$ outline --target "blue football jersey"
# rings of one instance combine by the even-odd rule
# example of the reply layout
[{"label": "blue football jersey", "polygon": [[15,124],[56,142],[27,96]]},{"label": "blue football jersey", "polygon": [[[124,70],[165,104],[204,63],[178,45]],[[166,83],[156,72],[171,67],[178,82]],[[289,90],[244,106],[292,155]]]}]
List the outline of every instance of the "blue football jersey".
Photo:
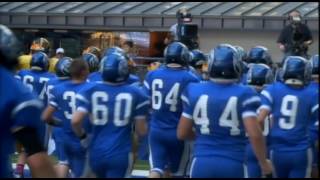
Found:
[{"label": "blue football jersey", "polygon": [[182,104],[180,98],[181,94],[184,89],[189,83],[196,82],[201,82],[189,69],[162,67],[161,68],[151,71],[146,75],[144,83],[144,88],[146,93],[151,97],[152,107],[151,124],[151,128],[175,129],[177,127],[182,111]]},{"label": "blue football jersey", "polygon": [[259,106],[261,101],[259,96],[252,88],[238,84],[220,84],[209,81],[208,82],[196,83],[191,84],[186,88],[181,97],[183,101],[183,111],[182,116],[192,120],[194,122],[196,131],[196,137],[194,149],[194,156],[217,156],[226,157],[244,162],[244,156],[246,141],[245,129],[243,123],[243,119],[249,116],[257,116],[256,111]]},{"label": "blue football jersey", "polygon": [[285,84],[281,82],[277,82],[273,84],[268,86],[261,92],[262,96],[262,104],[261,108],[264,108],[269,110],[273,116],[273,120],[270,137],[271,139],[271,148],[274,149],[284,151],[306,150],[309,146],[308,128],[312,119],[317,118],[318,110],[318,92],[315,92],[314,89],[309,86],[301,88],[295,88],[291,86]]},{"label": "blue football jersey", "polygon": [[0,177],[10,177],[11,162],[9,158],[9,154],[13,153],[14,147],[14,143],[13,138],[11,135],[11,129],[18,127],[27,127],[38,128],[39,126],[42,104],[38,99],[37,101],[36,95],[32,93],[20,82],[15,79],[13,74],[0,66],[0,131]]},{"label": "blue football jersey", "polygon": [[72,116],[76,110],[76,96],[77,92],[81,90],[83,88],[89,84],[87,82],[79,83],[75,83],[70,80],[67,81],[62,83],[56,86],[52,89],[50,97],[49,104],[57,109],[57,113],[59,114],[63,114],[64,115],[60,117],[63,122],[63,133],[64,131],[63,137],[66,141],[71,142],[76,142],[76,143],[80,142],[79,139],[74,133],[72,129],[71,124]]},{"label": "blue football jersey", "polygon": [[47,100],[45,95],[46,89],[46,84],[49,80],[54,78],[56,77],[54,74],[47,72],[32,70],[22,70],[20,71],[19,71],[16,77],[22,81],[30,90],[37,94],[40,99],[46,104],[48,100]]},{"label": "blue football jersey", "polygon": [[[318,140],[319,136],[319,117],[318,119],[315,115],[311,121],[310,126],[309,124],[310,140],[313,144],[314,142],[314,141]],[[312,83],[311,81],[309,85],[310,87],[310,88],[314,89],[315,93],[316,91],[318,95],[319,93],[319,83],[318,83],[314,81],[312,81]]]},{"label": "blue football jersey", "polygon": [[96,155],[107,157],[110,157],[116,154],[125,153],[129,153],[131,149],[131,135],[133,119],[140,116],[144,116],[147,114],[149,107],[149,101],[147,96],[143,95],[141,90],[133,86],[127,84],[117,85],[112,85],[105,83],[92,83],[91,85],[84,88],[77,95],[77,110],[87,112],[91,115],[92,131],[92,139],[90,147],[90,153]]},{"label": "blue football jersey", "polygon": [[[58,78],[54,78],[50,80],[49,80],[46,85],[46,88],[45,99],[49,100],[48,101],[48,105],[49,103],[50,97],[52,92],[51,92],[54,87],[65,82],[69,80],[68,78],[62,79]],[[52,133],[54,138],[56,138],[62,134],[62,128],[60,127],[53,127],[53,131]],[[58,118],[58,119],[62,120],[64,115],[62,111],[58,111],[54,112],[54,117]]]},{"label": "blue football jersey", "polygon": [[89,81],[87,82],[102,82],[103,81],[102,78],[102,73],[98,71],[96,72],[94,72],[89,75],[87,80]]}]

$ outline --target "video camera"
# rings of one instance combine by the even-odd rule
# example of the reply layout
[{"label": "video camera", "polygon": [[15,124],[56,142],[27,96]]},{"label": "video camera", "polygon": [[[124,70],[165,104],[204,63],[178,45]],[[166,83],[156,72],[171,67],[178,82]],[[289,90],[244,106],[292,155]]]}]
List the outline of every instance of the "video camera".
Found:
[{"label": "video camera", "polygon": [[290,48],[292,56],[293,55],[300,56],[304,56],[306,54],[307,50],[303,43],[303,36],[302,32],[300,32],[297,24],[293,24],[293,30],[291,40],[292,40],[292,44]]},{"label": "video camera", "polygon": [[188,13],[186,9],[179,9],[176,15],[178,23],[177,26],[177,33],[178,41],[186,45],[189,49],[189,50],[198,49],[199,47],[199,45],[197,41],[198,39],[198,28],[197,24],[192,24],[192,18],[190,13]]}]

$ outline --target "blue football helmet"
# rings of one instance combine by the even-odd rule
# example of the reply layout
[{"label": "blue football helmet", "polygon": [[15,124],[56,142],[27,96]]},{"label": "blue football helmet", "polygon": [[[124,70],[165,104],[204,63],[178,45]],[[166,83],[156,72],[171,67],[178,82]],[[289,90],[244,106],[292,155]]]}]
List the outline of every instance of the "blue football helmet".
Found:
[{"label": "blue football helmet", "polygon": [[32,58],[30,64],[31,69],[39,70],[44,71],[48,71],[49,65],[49,59],[45,53],[43,52],[38,52],[34,54],[33,53]]},{"label": "blue football helmet", "polygon": [[107,56],[108,55],[117,52],[115,53],[125,54],[124,50],[121,48],[117,46],[112,47],[108,48],[105,50],[105,51],[103,56]]},{"label": "blue football helmet", "polygon": [[247,78],[247,83],[250,85],[259,86],[263,86],[263,85],[272,83],[274,79],[272,69],[268,66],[264,64],[250,64],[249,67]]},{"label": "blue football helmet", "polygon": [[238,51],[238,55],[239,55],[241,60],[244,61],[248,60],[247,59],[247,52],[240,46],[234,46],[237,51]]},{"label": "blue football helmet", "polygon": [[310,61],[312,65],[312,76],[319,76],[319,55],[317,54],[315,55],[313,55],[310,60]]},{"label": "blue football helmet", "polygon": [[122,82],[126,81],[129,76],[129,71],[128,62],[123,55],[122,55],[118,53],[113,53],[105,57],[106,59],[102,61],[102,77],[104,81],[116,83]]},{"label": "blue football helmet", "polygon": [[0,64],[1,64],[6,67],[11,69],[12,68],[18,64],[18,61],[17,57],[18,57],[21,46],[13,32],[7,27],[3,25],[0,24]]},{"label": "blue football helmet", "polygon": [[213,78],[214,79],[222,79],[237,80],[240,78],[242,71],[242,64],[240,59],[237,53],[237,51],[232,45],[228,44],[220,44],[210,52],[208,65],[208,69],[209,77]]},{"label": "blue football helmet", "polygon": [[188,49],[185,45],[179,42],[173,42],[167,46],[164,52],[164,54],[165,64],[174,63],[179,64],[183,66],[186,66],[190,60],[191,58],[191,54]]},{"label": "blue football helmet", "polygon": [[73,60],[72,58],[68,57],[64,57],[58,61],[55,67],[55,71],[57,76],[61,78],[71,77],[69,76],[71,76],[70,71],[70,67]]},{"label": "blue football helmet", "polygon": [[191,53],[192,57],[191,55],[191,61],[189,63],[191,66],[197,68],[195,67],[199,67],[201,68],[203,64],[207,61],[207,57],[202,51],[198,50],[192,50]]},{"label": "blue football helmet", "polygon": [[99,60],[97,56],[91,53],[84,53],[82,57],[82,59],[86,61],[89,67],[89,71],[92,72],[94,72],[98,70],[99,68]]},{"label": "blue football helmet", "polygon": [[247,62],[249,63],[253,63],[257,64],[261,63],[270,66],[272,65],[272,61],[271,56],[267,48],[262,46],[257,46],[253,48],[252,48],[249,53],[247,58]]},{"label": "blue football helmet", "polygon": [[[283,76],[282,78],[285,82],[290,79],[292,82],[289,83],[294,84],[296,83],[294,82],[306,84],[310,79],[312,71],[312,67],[311,63],[306,60],[305,58],[298,56],[289,56],[285,59],[283,67]],[[295,81],[298,80],[300,81]]]}]

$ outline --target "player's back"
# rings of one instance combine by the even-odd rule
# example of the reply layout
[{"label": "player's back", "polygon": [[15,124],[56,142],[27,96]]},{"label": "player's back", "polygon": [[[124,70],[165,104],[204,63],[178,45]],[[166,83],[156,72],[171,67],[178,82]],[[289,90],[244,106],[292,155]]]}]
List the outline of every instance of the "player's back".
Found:
[{"label": "player's back", "polygon": [[71,122],[72,116],[76,109],[76,95],[78,91],[79,91],[86,86],[87,86],[87,82],[79,83],[75,83],[70,80],[68,80],[64,82],[59,84],[52,89],[51,94],[50,101],[50,105],[51,105],[58,109],[57,113],[61,115],[62,113],[63,115],[61,116],[63,123],[63,131],[65,136],[63,137],[67,140],[69,140],[72,142],[79,142],[79,140],[76,136],[72,130],[71,126]]},{"label": "player's back", "polygon": [[56,77],[54,74],[47,72],[43,71],[29,70],[22,70],[18,72],[18,77],[27,87],[38,95],[41,100],[45,101],[45,86],[48,81]]},{"label": "player's back", "polygon": [[176,129],[182,110],[182,104],[180,98],[182,92],[187,85],[192,82],[199,82],[200,80],[192,73],[187,69],[175,68],[163,67],[156,70],[149,72],[146,77],[144,85],[147,90],[149,96],[151,96],[152,102],[152,106],[151,127],[154,128],[172,129]]},{"label": "player's back", "polygon": [[[92,140],[90,148],[92,154],[101,155],[109,157],[116,154],[127,153],[131,150],[131,135],[133,119],[139,108],[148,104],[147,97],[142,95],[142,91],[135,87],[127,84],[119,85],[111,85],[104,83],[92,83],[91,87],[87,87],[80,92],[77,96],[78,99],[86,99],[86,101],[90,100],[90,107],[86,107],[86,109],[90,109],[93,118],[92,121],[93,126],[92,129]],[[77,103],[78,111],[83,105]]]},{"label": "player's back", "polygon": [[289,151],[294,150],[301,150],[305,149],[309,146],[308,141],[308,134],[307,132],[310,121],[313,117],[313,111],[315,110],[318,103],[318,93],[310,86],[299,88],[288,85],[281,82],[276,82],[265,89],[262,93],[267,99],[272,102],[271,110],[273,117],[273,124],[270,135],[271,139],[271,148],[276,148],[279,150]]},{"label": "player's back", "polygon": [[246,142],[245,129],[242,121],[245,116],[255,113],[255,107],[258,107],[260,100],[259,95],[254,90],[249,87],[237,84],[220,84],[209,81],[207,82],[197,83],[193,83],[188,86],[182,97],[183,100],[188,102],[194,111],[190,114],[186,115],[195,121],[197,138],[195,143],[194,156],[221,156],[243,161]]},{"label": "player's back", "polygon": [[102,82],[102,73],[98,71],[96,72],[91,73],[88,77],[88,81],[91,82]]}]

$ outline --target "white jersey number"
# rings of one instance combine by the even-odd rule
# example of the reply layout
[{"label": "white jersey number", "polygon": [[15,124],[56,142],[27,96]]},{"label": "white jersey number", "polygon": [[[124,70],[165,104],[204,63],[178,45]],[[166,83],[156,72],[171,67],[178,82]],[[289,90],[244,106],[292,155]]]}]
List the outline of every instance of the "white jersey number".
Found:
[{"label": "white jersey number", "polygon": [[[156,110],[158,110],[161,108],[162,104],[163,97],[160,90],[158,90],[163,88],[163,81],[160,79],[155,79],[152,83],[152,108]],[[179,83],[175,83],[168,93],[166,97],[165,98],[165,103],[171,106],[169,108],[171,112],[176,112],[177,110],[178,99],[178,95],[180,87],[180,85]]]},{"label": "white jersey number", "polygon": [[[230,127],[230,135],[238,135],[240,134],[239,123],[237,112],[237,97],[231,97],[228,101],[226,106],[222,114],[219,119],[219,126],[224,127]],[[201,95],[196,104],[194,109],[193,118],[196,124],[201,126],[200,129],[201,134],[210,134],[209,124],[210,122],[208,116],[208,109],[207,111],[209,95]]]},{"label": "white jersey number", "polygon": [[[128,93],[121,93],[116,96],[115,101],[115,107],[114,111],[113,118],[114,125],[119,127],[124,126],[128,124],[131,116],[132,108],[132,95]],[[94,92],[92,96],[92,106],[93,124],[96,125],[105,125],[108,121],[108,112],[109,114],[108,108],[106,104],[109,101],[109,97],[107,93],[103,92]],[[124,105],[124,110],[122,107],[121,109],[123,103]]]},{"label": "white jersey number", "polygon": [[70,107],[71,111],[72,112],[64,111],[64,115],[67,119],[71,120],[72,119],[72,115],[76,110],[76,96],[75,92],[71,91],[68,91],[64,92],[63,96],[63,100],[68,101],[68,106]]},{"label": "white jersey number", "polygon": [[[283,117],[279,119],[279,127],[283,129],[287,129],[287,130],[291,129],[295,127],[296,119],[298,104],[298,98],[295,96],[291,95],[287,95],[283,97],[281,105],[281,110],[280,108],[281,113],[283,116],[287,116],[288,118]],[[288,105],[291,104],[290,106]]]}]

